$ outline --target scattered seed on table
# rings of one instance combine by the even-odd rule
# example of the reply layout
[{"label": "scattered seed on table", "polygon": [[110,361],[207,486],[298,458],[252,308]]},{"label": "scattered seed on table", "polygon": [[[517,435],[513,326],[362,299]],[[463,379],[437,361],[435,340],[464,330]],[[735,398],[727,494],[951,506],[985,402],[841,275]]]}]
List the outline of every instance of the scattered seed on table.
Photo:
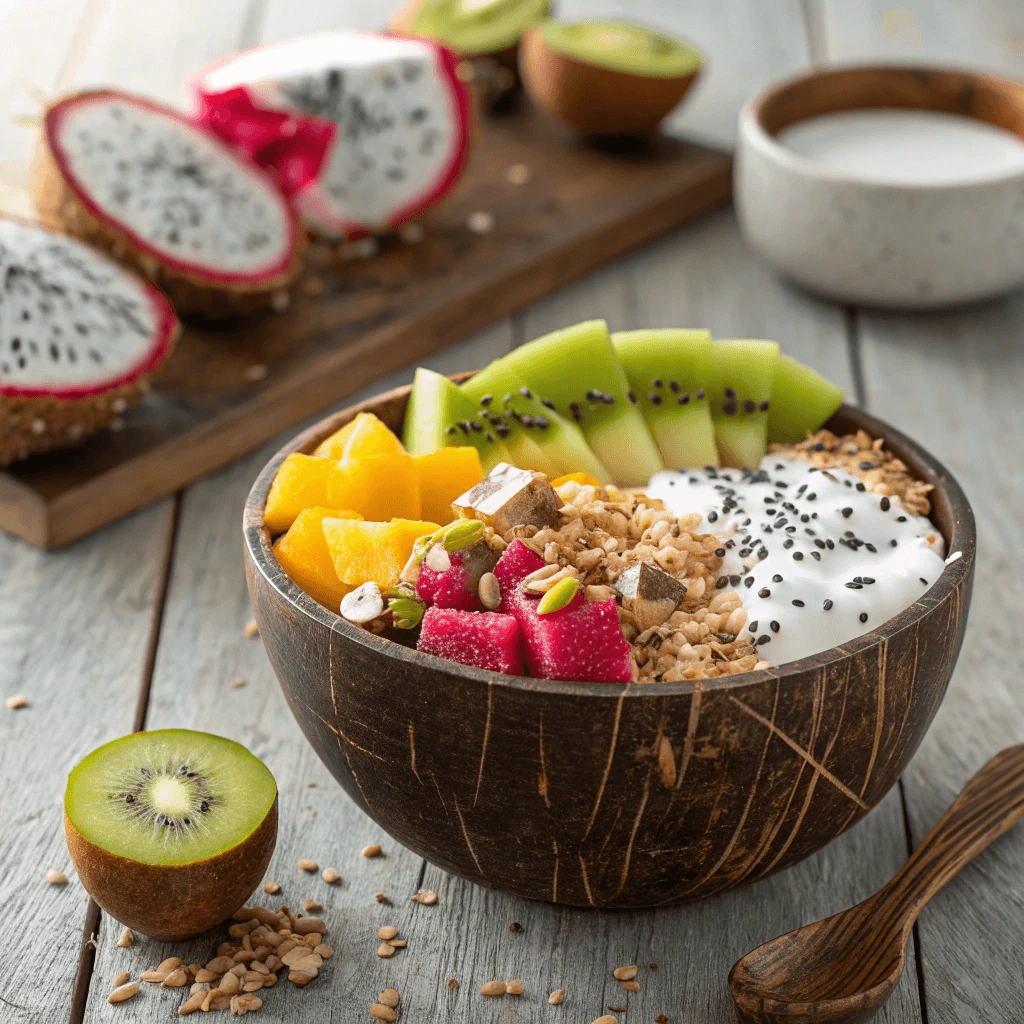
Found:
[{"label": "scattered seed on table", "polygon": [[496,224],[496,217],[492,211],[478,210],[471,213],[467,219],[467,226],[470,231],[474,233],[483,235],[492,232]]},{"label": "scattered seed on table", "polygon": [[387,942],[382,942],[377,950],[377,956],[381,958],[390,958],[395,954],[396,948]]},{"label": "scattered seed on table", "polygon": [[322,910],[323,908],[322,904],[315,900],[310,898],[303,899],[303,908],[306,913],[316,913]]},{"label": "scattered seed on table", "polygon": [[391,900],[382,892],[376,892],[374,895],[375,900],[380,904],[389,905],[393,905]]},{"label": "scattered seed on table", "polygon": [[613,974],[614,978],[619,981],[627,981],[635,978],[638,969],[636,965],[624,966],[614,969]]},{"label": "scattered seed on table", "polygon": [[658,964],[655,962],[650,962],[648,966],[649,966],[649,969],[653,971],[658,969]]},{"label": "scattered seed on table", "polygon": [[532,174],[528,165],[521,163],[510,165],[506,172],[507,181],[515,185],[525,185],[531,180]]},{"label": "scattered seed on table", "polygon": [[640,991],[640,986],[638,982],[634,980],[626,980],[621,983],[621,987],[626,991],[635,993]]},{"label": "scattered seed on table", "polygon": [[167,975],[162,983],[162,987],[171,988],[180,988],[185,986],[188,981],[188,976],[183,968],[177,968]]},{"label": "scattered seed on table", "polygon": [[554,1006],[561,1005],[564,1000],[564,990],[560,989],[555,989],[549,996],[547,1000],[549,1004]]},{"label": "scattered seed on table", "polygon": [[314,947],[313,951],[323,959],[330,959],[334,954],[333,948],[325,944],[321,943]]},{"label": "scattered seed on table", "polygon": [[513,933],[518,933],[523,930],[523,926],[518,922],[514,921],[508,926],[508,930]]},{"label": "scattered seed on table", "polygon": [[255,618],[253,618],[245,625],[243,632],[243,636],[250,639],[259,636],[259,629]]},{"label": "scattered seed on table", "polygon": [[480,995],[487,997],[493,997],[504,996],[507,990],[507,986],[505,982],[500,980],[493,980],[483,984],[480,989]]},{"label": "scattered seed on table", "polygon": [[321,875],[323,881],[328,884],[334,884],[340,881],[341,877],[336,869],[330,867],[325,869],[324,869]]},{"label": "scattered seed on table", "polygon": [[297,863],[297,867],[302,870],[312,873],[318,871],[318,865],[316,861],[308,859],[300,859]]},{"label": "scattered seed on table", "polygon": [[400,1001],[400,996],[397,990],[391,988],[387,988],[381,992],[378,998],[378,1002],[383,1004],[389,1007],[394,1008],[398,1006]]},{"label": "scattered seed on table", "polygon": [[395,1010],[387,1005],[379,1003],[374,1003],[369,1008],[370,1016],[376,1020],[387,1022],[392,1022],[396,1021],[397,1017]]},{"label": "scattered seed on table", "polygon": [[655,1024],[669,1024],[669,1019],[665,1014],[660,1014],[655,1017]]},{"label": "scattered seed on table", "polygon": [[268,881],[264,883],[263,889],[266,894],[273,895],[278,895],[281,891],[281,886],[277,883],[273,881]]},{"label": "scattered seed on table", "polygon": [[609,1004],[607,1008],[611,1011],[616,1012],[626,1012],[627,1007],[623,1006],[613,1005]]},{"label": "scattered seed on table", "polygon": [[11,696],[6,699],[5,704],[8,709],[14,710],[26,707],[28,703],[26,697],[22,694],[17,694]]},{"label": "scattered seed on table", "polygon": [[519,980],[512,980],[507,983],[506,988],[507,995],[517,996],[522,995],[525,991],[523,982]]},{"label": "scattered seed on table", "polygon": [[131,929],[125,928],[117,940],[116,946],[120,948],[128,948],[134,943],[134,935]]},{"label": "scattered seed on table", "polygon": [[379,927],[377,937],[382,940],[389,941],[398,935],[398,931],[395,927],[388,925]]},{"label": "scattered seed on table", "polygon": [[419,892],[413,895],[411,899],[423,905],[429,906],[434,905],[438,902],[438,897],[436,893],[428,889],[427,891]]},{"label": "scattered seed on table", "polygon": [[398,949],[407,948],[407,941],[403,939],[396,939],[389,940],[391,945]]},{"label": "scattered seed on table", "polygon": [[65,874],[58,870],[52,868],[47,870],[45,877],[47,882],[52,885],[59,886],[67,885],[68,880]]},{"label": "scattered seed on table", "polygon": [[130,972],[126,971],[122,971],[114,980],[114,987],[118,988],[127,983],[130,979]]},{"label": "scattered seed on table", "polygon": [[235,676],[231,678],[229,685],[233,689],[237,689],[245,686],[247,681],[244,677],[239,676]]},{"label": "scattered seed on table", "polygon": [[140,986],[138,982],[131,982],[117,987],[108,995],[107,999],[108,1003],[115,1004],[128,1000],[136,996],[139,990]]},{"label": "scattered seed on table", "polygon": [[382,853],[382,847],[378,844],[374,843],[364,847],[360,855],[365,858],[374,858],[380,856]]},{"label": "scattered seed on table", "polygon": [[460,984],[456,978],[450,978],[447,984],[449,989],[454,991],[459,989]]},{"label": "scattered seed on table", "polygon": [[618,1024],[617,1019],[613,1016],[606,1014],[594,1020],[591,1024]]}]

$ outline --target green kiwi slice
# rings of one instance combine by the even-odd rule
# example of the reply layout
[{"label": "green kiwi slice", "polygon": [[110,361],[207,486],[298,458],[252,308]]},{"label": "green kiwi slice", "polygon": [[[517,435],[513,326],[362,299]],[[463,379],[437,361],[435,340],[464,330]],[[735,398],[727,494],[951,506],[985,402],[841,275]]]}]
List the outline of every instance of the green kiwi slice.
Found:
[{"label": "green kiwi slice", "polygon": [[209,734],[179,729],[136,733],[105,744],[84,758],[70,773],[64,801],[66,835],[73,861],[86,888],[103,908],[127,925],[157,938],[178,938],[204,931],[240,908],[259,883],[275,846],[277,826],[277,787],[272,774],[262,762],[237,742]]},{"label": "green kiwi slice", "polygon": [[516,45],[523,29],[547,16],[550,6],[549,0],[421,0],[411,21],[412,34],[437,40],[465,56],[494,53]]},{"label": "green kiwi slice", "polygon": [[767,424],[768,442],[797,443],[816,431],[838,410],[845,397],[844,391],[809,367],[785,355],[780,355],[778,365],[772,385]]}]

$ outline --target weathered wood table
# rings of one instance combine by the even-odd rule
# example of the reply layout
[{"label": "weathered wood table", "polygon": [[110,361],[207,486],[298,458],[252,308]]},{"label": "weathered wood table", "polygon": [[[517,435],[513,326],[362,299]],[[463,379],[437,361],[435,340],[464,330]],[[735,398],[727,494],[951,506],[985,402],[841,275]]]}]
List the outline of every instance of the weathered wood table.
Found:
[{"label": "weathered wood table", "polygon": [[[242,571],[240,520],[243,497],[273,446],[63,551],[49,555],[0,536],[0,695],[26,694],[27,708],[0,711],[0,970],[0,1022],[175,1020],[179,997],[149,985],[132,1003],[112,1007],[105,1000],[121,970],[142,971],[171,953],[155,942],[116,949],[119,925],[99,914],[71,872],[60,822],[65,773],[90,748],[135,728],[189,725],[235,737],[267,761],[281,785],[282,831],[272,871],[293,906],[309,895],[323,901],[336,956],[307,990],[284,985],[268,992],[261,1020],[291,1022],[364,1021],[370,1004],[386,984],[401,991],[404,1022],[591,1021],[612,1006],[629,1006],[621,1021],[724,1022],[733,1019],[725,978],[732,961],[762,940],[861,900],[889,877],[975,769],[996,749],[1022,738],[1024,711],[1016,632],[1024,615],[1024,585],[1009,553],[1024,546],[1023,296],[943,314],[902,316],[824,304],[783,284],[743,246],[731,212],[721,212],[454,347],[429,363],[446,372],[473,367],[548,329],[601,315],[615,327],[705,324],[720,335],[768,336],[848,388],[854,399],[920,439],[958,475],[976,508],[980,545],[974,611],[955,679],[931,731],[900,786],[861,824],[810,861],[748,889],[696,907],[629,914],[583,912],[521,902],[445,876],[395,844],[344,798],[295,727],[258,640],[241,636],[250,613]],[[675,125],[698,140],[729,144],[739,104],[753,89],[780,75],[826,60],[944,60],[1024,75],[1024,6],[1014,0],[910,0],[900,12],[872,0],[560,0],[564,14],[638,14],[688,35],[710,54],[710,69]],[[112,84],[180,100],[187,72],[235,48],[320,27],[380,25],[388,4],[370,0],[182,0],[160,5],[128,0],[4,0],[0,5],[0,155],[5,183],[16,184],[33,131],[23,122],[44,95],[75,85]],[[905,978],[879,1019],[889,1022],[1005,1022],[1021,1020],[1024,1003],[1024,832],[1016,831],[968,868],[927,908],[915,933]],[[409,946],[390,961],[376,958],[376,929],[387,922],[398,926]],[[489,978],[523,979],[525,996],[486,1001],[477,991]],[[344,881],[331,889],[294,868],[301,856],[338,868]],[[627,995],[610,976],[614,966],[640,963],[641,992]],[[421,907],[407,898],[421,885],[440,894],[436,907]],[[187,960],[211,956],[209,941],[173,950]],[[68,887],[46,885],[49,866],[69,872]],[[358,851],[377,840],[386,856],[365,861]],[[376,385],[378,391],[410,378],[411,369]],[[548,1007],[546,996],[564,988],[564,1006]],[[374,902],[377,890],[394,898],[394,908]]]}]

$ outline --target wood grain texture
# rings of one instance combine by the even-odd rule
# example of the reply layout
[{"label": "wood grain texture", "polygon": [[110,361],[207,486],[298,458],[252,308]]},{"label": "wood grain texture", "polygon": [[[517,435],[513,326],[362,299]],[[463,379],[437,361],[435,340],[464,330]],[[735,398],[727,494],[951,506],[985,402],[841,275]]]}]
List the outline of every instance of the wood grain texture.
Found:
[{"label": "wood grain texture", "polygon": [[[918,477],[933,483],[933,515],[951,551],[961,552],[923,599],[878,629],[831,652],[715,685],[686,682],[653,686],[564,683],[503,676],[434,659],[353,626],[310,599],[286,577],[274,557],[261,519],[267,492],[284,457],[292,451],[309,452],[359,411],[369,410],[400,432],[408,387],[330,417],[283,448],[262,471],[245,506],[246,570],[254,609],[270,659],[303,732],[350,796],[396,839],[452,873],[517,895],[571,905],[616,908],[645,907],[704,899],[796,863],[828,842],[882,800],[916,749],[941,700],[962,642],[974,562],[974,520],[958,484],[917,445],[884,424],[845,406],[830,424],[840,434],[862,428],[886,444]],[[657,770],[662,741],[673,751],[673,779]],[[406,732],[418,736],[415,772],[408,757]],[[417,705],[416,695],[426,692],[435,700]]]},{"label": "wood grain texture", "polygon": [[[450,200],[424,218],[425,239],[415,247],[390,239],[379,256],[368,260],[338,260],[311,270],[325,291],[315,299],[297,293],[287,314],[256,315],[219,327],[186,329],[143,403],[119,433],[94,436],[71,455],[61,451],[16,465],[0,475],[0,526],[46,548],[59,546],[238,457],[289,426],[386,373],[453,342],[630,249],[726,201],[731,187],[730,160],[723,154],[664,139],[613,152],[583,144],[539,116],[528,112],[494,121],[482,135],[467,175]],[[498,224],[490,234],[476,235],[466,225],[471,212],[492,211]],[[508,183],[506,168],[525,161],[534,176],[526,187]],[[265,367],[266,377],[257,383],[245,378],[248,367]]]},{"label": "wood grain texture", "polygon": [[903,972],[906,946],[914,923],[927,902],[970,861],[1015,825],[1024,813],[1024,744],[997,753],[968,783],[896,875],[880,891],[854,907],[771,940],[742,957],[730,972],[729,983],[741,1024],[858,1024],[871,1018],[891,995]]}]

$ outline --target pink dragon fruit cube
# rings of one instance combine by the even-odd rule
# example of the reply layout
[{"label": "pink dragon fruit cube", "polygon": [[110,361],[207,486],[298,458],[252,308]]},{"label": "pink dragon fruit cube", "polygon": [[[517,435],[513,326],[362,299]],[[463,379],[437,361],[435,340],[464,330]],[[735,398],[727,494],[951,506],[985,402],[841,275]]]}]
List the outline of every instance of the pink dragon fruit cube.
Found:
[{"label": "pink dragon fruit cube", "polygon": [[428,608],[423,617],[417,649],[454,662],[512,675],[522,675],[524,670],[521,629],[515,617],[495,612],[476,612],[435,606]]}]

